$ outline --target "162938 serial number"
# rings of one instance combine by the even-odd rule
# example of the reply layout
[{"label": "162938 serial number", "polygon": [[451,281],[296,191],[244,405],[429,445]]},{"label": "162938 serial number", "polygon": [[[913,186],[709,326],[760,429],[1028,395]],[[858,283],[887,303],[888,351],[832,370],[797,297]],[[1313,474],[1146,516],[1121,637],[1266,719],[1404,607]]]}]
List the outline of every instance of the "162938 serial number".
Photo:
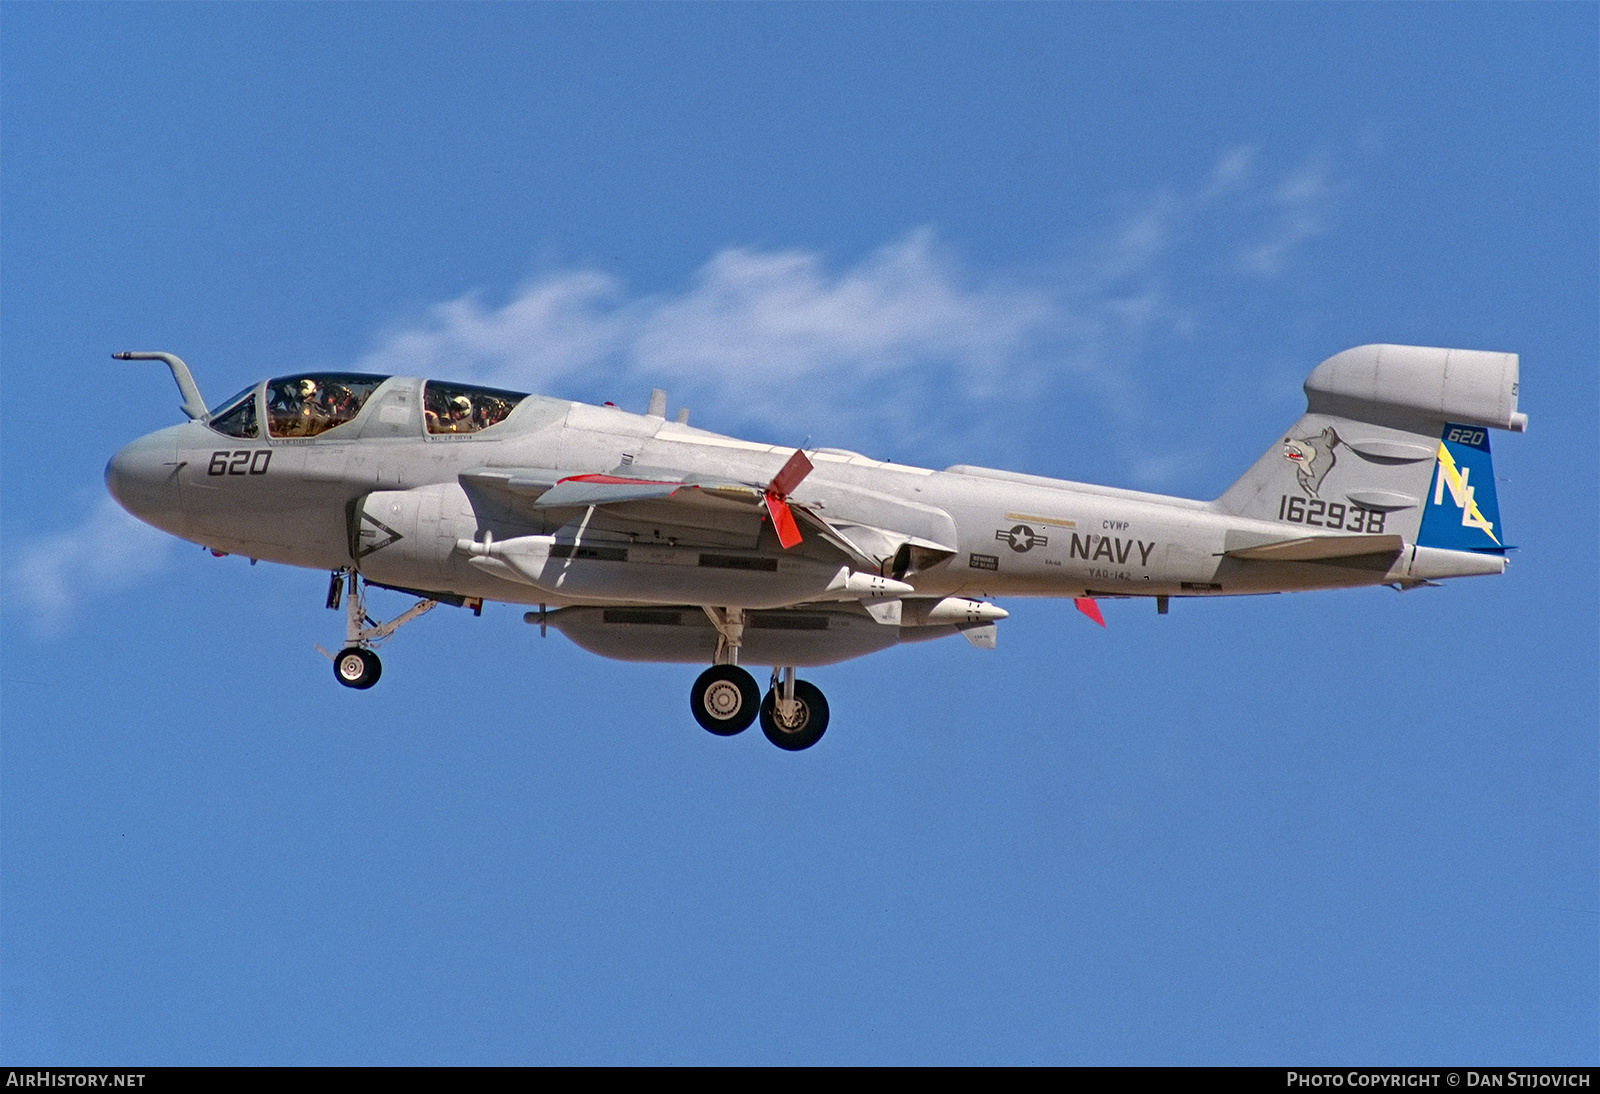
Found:
[{"label": "162938 serial number", "polygon": [[1312,526],[1372,534],[1384,532],[1386,513],[1357,506],[1284,495],[1280,499],[1279,519]]}]

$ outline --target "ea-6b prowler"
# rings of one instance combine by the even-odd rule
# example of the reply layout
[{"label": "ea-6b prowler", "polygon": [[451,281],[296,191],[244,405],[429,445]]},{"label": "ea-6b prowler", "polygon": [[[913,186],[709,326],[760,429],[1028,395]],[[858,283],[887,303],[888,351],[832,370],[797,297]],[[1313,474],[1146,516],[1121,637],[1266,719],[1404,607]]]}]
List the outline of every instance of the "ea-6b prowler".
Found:
[{"label": "ea-6b prowler", "polygon": [[[367,689],[379,679],[377,646],[405,622],[441,603],[480,610],[487,600],[537,606],[526,618],[608,658],[709,664],[690,690],[694,718],[713,734],[734,735],[759,718],[766,736],[785,750],[806,749],[821,737],[830,717],[823,693],[794,673],[904,643],[960,633],[976,648],[994,647],[1000,596],[1069,596],[1098,623],[1098,598],[1152,597],[1163,614],[1170,599],[1380,585],[1408,588],[1443,578],[1503,573],[1507,546],[1497,507],[1488,429],[1522,431],[1516,354],[1368,344],[1329,357],[1306,379],[1307,412],[1217,500],[1204,502],[962,465],[935,472],[826,448],[802,451],[733,439],[667,419],[665,394],[653,392],[645,415],[522,393],[418,378],[319,372],[262,380],[208,412],[187,366],[171,353],[116,353],[119,360],[164,360],[177,381],[189,421],[139,438],[112,457],[105,476],[116,499],[141,520],[215,551],[331,571],[328,607],[347,605],[345,647],[331,658],[340,684]],[[379,625],[365,611],[366,586],[408,592],[420,601],[397,619]],[[774,667],[765,697],[743,663]]]}]

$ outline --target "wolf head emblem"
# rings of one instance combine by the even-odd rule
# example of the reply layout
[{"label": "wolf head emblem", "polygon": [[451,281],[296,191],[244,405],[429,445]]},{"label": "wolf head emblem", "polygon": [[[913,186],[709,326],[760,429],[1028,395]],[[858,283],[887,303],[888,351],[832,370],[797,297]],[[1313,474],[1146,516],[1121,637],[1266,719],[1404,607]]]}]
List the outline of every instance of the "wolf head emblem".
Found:
[{"label": "wolf head emblem", "polygon": [[1300,438],[1285,438],[1284,457],[1295,465],[1296,476],[1300,486],[1311,497],[1318,497],[1318,488],[1335,463],[1334,448],[1340,441],[1333,427],[1327,427],[1319,435]]}]

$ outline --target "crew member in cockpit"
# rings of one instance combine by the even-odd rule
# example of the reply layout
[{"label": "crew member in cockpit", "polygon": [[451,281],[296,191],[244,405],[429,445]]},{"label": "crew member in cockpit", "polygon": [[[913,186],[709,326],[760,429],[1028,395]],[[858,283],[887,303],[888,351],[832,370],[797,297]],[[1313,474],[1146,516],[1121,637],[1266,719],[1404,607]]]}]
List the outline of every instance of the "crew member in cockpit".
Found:
[{"label": "crew member in cockpit", "polygon": [[468,433],[477,431],[479,427],[473,420],[471,399],[464,395],[459,395],[450,400],[448,415],[448,421],[445,427],[446,431],[456,433]]},{"label": "crew member in cockpit", "polygon": [[340,424],[354,417],[357,409],[354,394],[349,388],[341,384],[329,384],[322,393],[322,403],[335,424]]},{"label": "crew member in cockpit", "polygon": [[306,377],[300,381],[298,387],[299,403],[296,415],[296,420],[288,435],[299,436],[312,436],[326,428],[327,412],[318,402],[319,385],[314,381]]}]

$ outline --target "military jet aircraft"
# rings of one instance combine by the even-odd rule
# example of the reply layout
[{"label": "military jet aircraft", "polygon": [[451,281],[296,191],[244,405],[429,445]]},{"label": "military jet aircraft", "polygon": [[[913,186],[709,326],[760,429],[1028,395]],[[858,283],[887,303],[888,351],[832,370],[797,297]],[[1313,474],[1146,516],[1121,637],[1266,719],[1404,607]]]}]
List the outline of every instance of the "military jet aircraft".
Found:
[{"label": "military jet aircraft", "polygon": [[[759,719],[767,738],[788,751],[813,746],[830,721],[823,692],[794,673],[913,641],[960,634],[978,649],[996,646],[997,597],[1069,597],[1098,623],[1100,598],[1148,598],[1165,614],[1171,599],[1381,585],[1405,589],[1445,578],[1503,573],[1508,546],[1499,518],[1487,430],[1524,431],[1516,354],[1368,344],[1329,357],[1306,379],[1307,411],[1217,500],[1198,501],[964,465],[933,471],[824,447],[802,451],[721,436],[666,417],[665,393],[653,391],[645,415],[507,390],[409,377],[317,372],[264,379],[208,410],[184,361],[166,352],[119,352],[118,360],[162,360],[172,370],[189,420],[131,442],[107,464],[109,491],[137,518],[213,550],[331,572],[326,606],[347,608],[344,649],[330,656],[340,685],[369,689],[380,677],[376,647],[402,625],[442,603],[480,611],[485,601],[528,605],[526,619],[604,657],[708,664],[690,689],[693,717],[713,734],[735,735]],[[369,586],[407,592],[419,601],[398,618],[379,624],[365,609]],[[774,666],[765,696],[743,663]]]}]

